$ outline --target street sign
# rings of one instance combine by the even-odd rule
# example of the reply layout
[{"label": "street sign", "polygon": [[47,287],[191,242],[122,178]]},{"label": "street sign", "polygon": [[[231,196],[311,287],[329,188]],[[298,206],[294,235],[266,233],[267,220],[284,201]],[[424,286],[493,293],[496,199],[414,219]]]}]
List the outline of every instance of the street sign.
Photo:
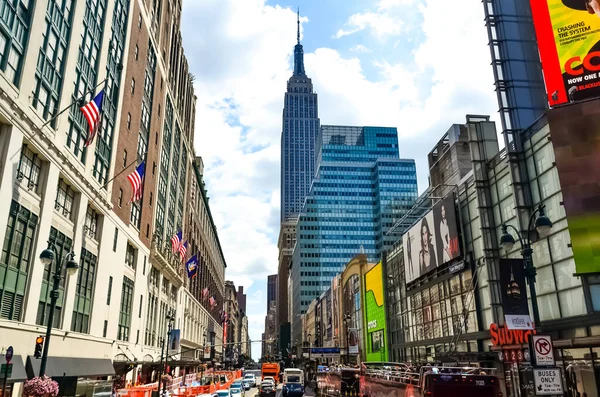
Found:
[{"label": "street sign", "polygon": [[6,361],[8,365],[11,361],[13,356],[13,347],[11,346],[9,346],[6,351],[5,356]]},{"label": "street sign", "polygon": [[554,357],[552,340],[550,335],[532,335],[532,340],[531,344],[533,349],[534,357],[534,362],[535,366],[555,366],[555,359]]},{"label": "street sign", "polygon": [[533,370],[534,376],[535,392],[537,396],[556,395],[563,395],[562,378],[560,368],[541,368],[543,369],[534,368]]},{"label": "street sign", "polygon": [[11,376],[12,374],[12,364],[1,364],[0,369],[0,375],[2,375],[6,377],[7,378]]}]

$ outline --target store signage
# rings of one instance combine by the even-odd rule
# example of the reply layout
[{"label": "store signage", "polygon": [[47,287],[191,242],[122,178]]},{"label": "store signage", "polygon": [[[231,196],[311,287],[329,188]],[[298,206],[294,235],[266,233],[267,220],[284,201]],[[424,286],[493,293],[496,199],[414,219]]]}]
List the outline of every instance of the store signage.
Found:
[{"label": "store signage", "polygon": [[506,363],[513,363],[517,362],[519,363],[525,361],[525,357],[524,353],[522,349],[507,349],[509,350],[504,350],[501,352],[499,352],[499,356],[500,360]]},{"label": "store signage", "polygon": [[562,379],[561,372],[560,368],[545,368],[543,369],[533,369],[534,378],[535,390],[536,395],[540,396],[553,395],[563,395]]},{"label": "store signage", "polygon": [[453,264],[449,266],[449,271],[451,274],[454,273],[458,272],[464,269],[465,265],[465,263],[464,261],[460,261],[459,263]]},{"label": "store signage", "polygon": [[368,328],[367,326],[368,330],[370,330],[376,328],[377,328],[377,320],[372,320],[368,322]]},{"label": "store signage", "polygon": [[500,327],[496,324],[492,323],[489,330],[491,335],[491,341],[493,346],[499,346],[517,344],[521,344],[528,343],[529,336],[537,332],[534,330],[512,330],[504,327]]},{"label": "store signage", "polygon": [[534,328],[534,326],[530,316],[529,315],[509,314],[505,314],[505,323],[508,328],[514,330],[530,330]]},{"label": "store signage", "polygon": [[534,354],[534,365],[539,366],[555,366],[555,361],[552,340],[550,335],[533,335],[531,342],[531,349]]}]

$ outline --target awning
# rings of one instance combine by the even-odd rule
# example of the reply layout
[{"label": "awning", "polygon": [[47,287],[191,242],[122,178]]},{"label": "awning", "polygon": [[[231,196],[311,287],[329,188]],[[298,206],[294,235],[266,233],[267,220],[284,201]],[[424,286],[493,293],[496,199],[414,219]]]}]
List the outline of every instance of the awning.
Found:
[{"label": "awning", "polygon": [[[28,379],[27,375],[23,361],[22,356],[18,355],[13,355],[11,360],[12,368],[12,374],[7,380],[8,383],[15,382],[21,382]],[[5,355],[0,355],[0,363],[6,363]]]},{"label": "awning", "polygon": [[[73,377],[91,377],[112,376],[116,374],[111,359],[99,359],[72,357],[51,357],[47,358],[46,375],[50,377],[60,377],[64,376]],[[39,371],[41,359],[37,359],[32,356],[27,356],[27,374],[31,377],[39,375]]]}]

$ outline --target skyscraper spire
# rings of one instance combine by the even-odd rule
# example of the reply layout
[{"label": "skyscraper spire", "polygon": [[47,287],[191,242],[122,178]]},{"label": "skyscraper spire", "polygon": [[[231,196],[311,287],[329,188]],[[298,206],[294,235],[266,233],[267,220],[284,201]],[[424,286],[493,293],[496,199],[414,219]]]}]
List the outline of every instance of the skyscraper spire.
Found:
[{"label": "skyscraper spire", "polygon": [[304,64],[303,53],[303,48],[300,42],[300,29],[299,10],[298,6],[297,15],[297,43],[294,49],[294,76],[305,76]]}]

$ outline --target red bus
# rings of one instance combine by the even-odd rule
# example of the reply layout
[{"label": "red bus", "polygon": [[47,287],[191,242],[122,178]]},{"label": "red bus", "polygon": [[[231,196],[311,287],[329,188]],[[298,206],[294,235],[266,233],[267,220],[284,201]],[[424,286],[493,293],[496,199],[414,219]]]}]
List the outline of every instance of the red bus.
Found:
[{"label": "red bus", "polygon": [[361,364],[359,397],[502,397],[499,381],[494,368],[454,367],[434,366],[417,366],[399,363],[367,362]]}]

